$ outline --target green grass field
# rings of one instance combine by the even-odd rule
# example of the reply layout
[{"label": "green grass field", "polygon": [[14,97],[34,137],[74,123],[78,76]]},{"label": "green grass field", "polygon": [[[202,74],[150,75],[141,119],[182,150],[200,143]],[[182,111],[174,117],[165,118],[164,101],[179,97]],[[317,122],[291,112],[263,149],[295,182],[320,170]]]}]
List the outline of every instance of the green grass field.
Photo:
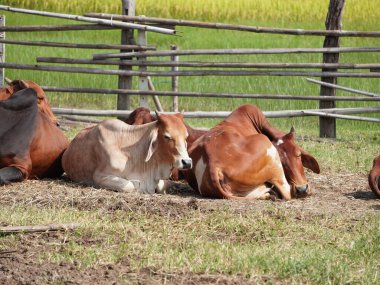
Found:
[{"label": "green grass field", "polygon": [[[132,259],[131,268],[137,271],[148,266],[174,272],[186,270],[196,273],[205,273],[247,277],[267,275],[292,284],[379,284],[379,221],[377,213],[364,214],[355,219],[343,212],[333,215],[315,214],[299,219],[300,210],[269,204],[257,211],[239,214],[231,210],[227,201],[225,208],[207,212],[197,211],[175,218],[143,212],[114,211],[110,213],[95,209],[79,210],[70,204],[57,206],[49,203],[44,207],[6,205],[0,215],[0,220],[10,224],[36,224],[78,221],[84,226],[76,233],[69,235],[70,241],[63,246],[56,246],[57,251],[45,252],[39,259],[55,262],[79,260],[84,268],[102,263],[117,263],[127,255]],[[241,1],[228,9],[230,1],[163,1],[137,1],[137,13],[152,16],[207,20],[260,26],[314,29],[323,29],[328,1],[305,0]],[[318,118],[270,119],[275,126],[286,130],[295,125],[299,144],[318,158],[323,173],[368,173],[372,160],[380,151],[380,124],[337,120],[337,141],[318,140]],[[149,34],[147,43],[156,45],[158,50],[167,49],[175,43],[180,49],[219,48],[322,47],[323,37],[298,37],[196,29],[179,27],[182,37]],[[179,90],[184,91],[312,95],[319,95],[319,87],[297,77],[248,77],[181,77]],[[6,70],[6,76],[13,79],[19,78],[33,80],[42,85],[70,87],[117,88],[117,76],[73,74],[16,70]],[[180,98],[180,110],[231,110],[244,103],[253,103],[266,110],[318,108],[317,101],[219,99],[200,99]],[[120,33],[116,31],[89,31],[85,32],[63,32],[7,33],[6,38],[12,39],[82,43],[120,43]],[[9,0],[2,4],[80,14],[86,12],[115,12],[119,10],[120,1],[57,1]],[[347,0],[343,23],[345,30],[380,31],[378,1],[372,0],[355,1]],[[94,54],[109,51],[34,47],[6,45],[6,62],[35,64],[38,56],[89,58]],[[53,107],[68,107],[94,109],[116,109],[116,95],[49,93],[49,99]],[[272,62],[321,62],[321,55],[215,56],[181,57],[181,60]],[[55,24],[73,22],[19,14],[5,13],[7,25]],[[351,79],[339,79],[339,84],[353,88],[379,93],[379,79]],[[380,57],[377,53],[367,54],[341,54],[341,63],[380,63]],[[340,46],[379,46],[379,39],[343,38]],[[17,236],[6,237],[0,236],[0,249],[11,247],[21,241]],[[152,78],[157,90],[171,90],[170,78]],[[192,126],[212,127],[218,120],[188,120]],[[337,102],[338,107],[378,106],[378,103]],[[100,245],[90,246],[79,243],[84,236],[101,240]],[[164,109],[169,110],[171,102],[168,98],[162,98]],[[133,105],[137,106],[138,98],[133,96]],[[302,208],[303,214],[308,215],[307,209]],[[339,90],[338,95],[349,95]],[[67,136],[74,137],[76,130]],[[380,114],[371,115],[379,118]]]}]

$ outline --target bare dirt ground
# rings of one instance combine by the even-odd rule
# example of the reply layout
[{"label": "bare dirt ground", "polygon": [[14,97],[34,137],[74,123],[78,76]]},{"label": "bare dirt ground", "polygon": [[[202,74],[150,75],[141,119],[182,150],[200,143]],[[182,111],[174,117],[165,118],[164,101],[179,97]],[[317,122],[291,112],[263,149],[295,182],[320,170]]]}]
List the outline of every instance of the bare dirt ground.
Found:
[{"label": "bare dirt ground", "polygon": [[[368,213],[378,213],[380,209],[380,199],[376,199],[368,187],[366,175],[349,173],[328,173],[317,175],[308,172],[309,179],[316,191],[314,196],[305,199],[293,200],[288,202],[276,201],[262,201],[248,202],[204,199],[184,184],[179,184],[166,195],[146,195],[117,193],[101,189],[96,189],[78,185],[64,179],[60,180],[28,181],[0,187],[0,207],[16,205],[35,205],[39,207],[66,206],[81,210],[102,209],[106,212],[117,210],[150,213],[180,217],[190,215],[194,211],[209,212],[227,205],[235,212],[260,211],[264,203],[270,203],[295,215],[305,216],[310,215],[333,215],[337,213],[345,213],[354,219],[358,218]],[[129,267],[127,259],[113,265],[101,265],[79,271],[75,264],[61,263],[62,264],[40,263],[37,257],[41,251],[49,250],[49,244],[62,240],[62,233],[20,235],[19,247],[8,252],[0,250],[0,284],[119,284],[121,275],[127,284],[254,284],[261,283],[282,284],[282,282],[269,277],[248,280],[242,277],[232,277],[221,275],[199,275],[188,272],[164,272],[159,269],[147,268],[138,272],[132,272]],[[7,226],[6,221],[0,221],[0,226]]]}]

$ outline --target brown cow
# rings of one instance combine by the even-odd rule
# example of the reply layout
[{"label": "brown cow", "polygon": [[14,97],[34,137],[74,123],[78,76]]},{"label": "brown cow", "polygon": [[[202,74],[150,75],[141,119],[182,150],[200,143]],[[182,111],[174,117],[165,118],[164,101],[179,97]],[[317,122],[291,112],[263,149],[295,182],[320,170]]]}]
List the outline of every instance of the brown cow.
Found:
[{"label": "brown cow", "polygon": [[148,108],[140,107],[136,109],[125,119],[123,119],[121,120],[130,125],[140,125],[152,122],[156,120],[150,113],[150,111]]},{"label": "brown cow", "polygon": [[250,104],[244,104],[231,113],[221,124],[228,126],[234,127],[236,131],[242,136],[249,136],[255,134],[264,134],[270,139],[280,155],[281,162],[288,182],[291,186],[293,195],[297,197],[303,197],[311,194],[312,192],[304,172],[303,166],[311,170],[316,173],[320,173],[320,169],[317,160],[310,154],[298,146],[294,141],[294,129],[288,134],[271,126],[264,114],[257,106]]},{"label": "brown cow", "polygon": [[380,198],[380,155],[374,159],[373,164],[373,168],[372,168],[368,177],[368,179],[369,185],[374,194],[379,198]]},{"label": "brown cow", "polygon": [[[9,95],[10,91],[6,87],[7,91],[1,90],[0,95],[7,99],[0,101],[0,185],[8,184],[12,182],[21,181],[25,179],[32,179],[48,177],[59,177],[63,172],[60,159],[63,152],[66,149],[68,142],[62,131],[57,127],[55,119],[46,101],[39,99],[34,88],[26,88]],[[53,116],[54,120],[50,117]]]},{"label": "brown cow", "polygon": [[183,123],[183,118],[182,114],[170,115],[157,115],[158,120],[147,124],[132,126],[116,119],[103,121],[97,125],[82,130],[73,140],[63,156],[62,165],[67,175],[74,181],[105,188],[116,191],[139,191],[145,193],[163,192],[168,185],[163,179],[169,179],[171,168],[187,169],[192,167],[192,162],[187,153],[186,144],[187,131]]},{"label": "brown cow", "polygon": [[194,142],[188,153],[192,159],[194,164],[194,168],[186,173],[190,186],[196,190],[203,196],[213,198],[240,199],[269,199],[271,188],[267,187],[268,184],[275,186],[281,196],[286,200],[291,200],[291,191],[283,170],[278,152],[271,142],[265,135],[259,134],[244,136],[239,133],[234,126],[226,126],[223,121]]},{"label": "brown cow", "polygon": [[58,125],[58,122],[56,117],[55,117],[47,100],[46,94],[40,86],[34,82],[30,80],[13,80],[13,81],[9,83],[9,85],[4,88],[0,90],[0,101],[8,99],[12,95],[18,91],[23,90],[21,89],[32,88],[37,94],[39,111],[47,115],[54,123]]}]

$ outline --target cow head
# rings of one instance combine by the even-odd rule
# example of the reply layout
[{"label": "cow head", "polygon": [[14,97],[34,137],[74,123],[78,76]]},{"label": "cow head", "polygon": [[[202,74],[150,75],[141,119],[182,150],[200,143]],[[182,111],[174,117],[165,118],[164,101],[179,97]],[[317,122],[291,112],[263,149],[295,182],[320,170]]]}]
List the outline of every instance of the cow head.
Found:
[{"label": "cow head", "polygon": [[47,100],[46,94],[40,86],[34,82],[30,80],[12,80],[14,81],[10,82],[8,86],[0,90],[0,100],[6,100],[16,92],[26,88],[31,88],[35,90],[37,94],[38,102],[38,107],[39,111],[48,117],[54,124],[59,125],[57,120],[53,113],[49,104]]},{"label": "cow head", "polygon": [[278,151],[287,181],[291,187],[292,197],[297,198],[305,197],[312,194],[311,188],[308,183],[304,171],[304,167],[309,169],[316,173],[320,173],[320,169],[317,161],[312,155],[308,153],[297,145],[294,140],[295,134],[294,128],[292,127],[289,133],[285,135],[281,138],[274,142],[274,144]]},{"label": "cow head", "polygon": [[130,125],[140,125],[148,123],[155,121],[155,118],[150,114],[150,110],[146,108],[142,107],[139,107],[132,112],[127,119],[123,120],[126,123]]},{"label": "cow head", "polygon": [[192,166],[192,161],[188,154],[186,140],[188,133],[184,124],[182,114],[169,115],[159,114],[156,111],[157,117],[157,131],[155,137],[151,140],[146,161],[150,159],[155,150],[159,148],[160,161],[165,161],[169,163],[174,167],[178,169],[190,169]]}]

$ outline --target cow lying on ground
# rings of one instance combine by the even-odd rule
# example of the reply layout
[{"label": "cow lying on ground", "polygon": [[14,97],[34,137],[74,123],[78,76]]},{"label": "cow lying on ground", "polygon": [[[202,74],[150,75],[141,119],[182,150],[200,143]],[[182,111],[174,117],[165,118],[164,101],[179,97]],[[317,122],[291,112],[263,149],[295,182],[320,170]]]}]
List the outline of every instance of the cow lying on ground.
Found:
[{"label": "cow lying on ground", "polygon": [[275,186],[282,197],[286,200],[291,200],[291,191],[283,170],[278,152],[269,139],[264,135],[260,134],[256,134],[245,136],[241,135],[234,125],[229,126],[223,121],[198,139],[194,143],[189,150],[189,154],[192,159],[194,164],[194,168],[186,173],[187,180],[192,188],[199,191],[202,196],[211,198],[244,199],[254,200],[259,199],[269,199],[271,188],[267,187],[268,184]]},{"label": "cow lying on ground", "polygon": [[231,113],[221,124],[225,126],[233,127],[241,136],[249,136],[255,134],[263,134],[267,136],[276,148],[279,154],[286,178],[292,189],[293,197],[303,197],[311,194],[312,192],[305,175],[303,167],[305,167],[316,173],[320,173],[320,169],[317,160],[310,154],[298,146],[294,140],[294,130],[288,134],[271,126],[264,114],[257,106],[250,104],[246,104],[241,106]]},{"label": "cow lying on ground", "polygon": [[157,115],[158,121],[136,126],[132,126],[116,119],[103,121],[97,125],[82,130],[73,140],[63,155],[62,164],[67,175],[74,181],[109,189],[116,191],[139,191],[145,193],[163,192],[167,185],[163,180],[169,178],[172,167],[180,169],[188,169],[192,167],[192,162],[188,155],[186,148],[186,142],[187,132],[181,114],[171,115]]},{"label": "cow lying on ground", "polygon": [[[157,119],[150,114],[150,110],[146,108],[142,107],[140,107],[136,109],[129,115],[129,117],[123,120],[125,122],[130,125],[139,125],[144,124],[155,121]],[[195,140],[205,133],[207,132],[204,130],[195,129],[191,127],[187,124],[185,122],[185,126],[186,128],[188,133],[188,137],[186,138],[187,148],[189,148]],[[182,174],[182,172],[177,169],[173,169],[171,173],[170,178],[175,181],[177,181],[185,178]]]},{"label": "cow lying on ground", "polygon": [[40,86],[34,82],[30,80],[13,80],[13,81],[9,83],[6,87],[0,90],[0,101],[5,100],[9,98],[15,93],[18,91],[23,90],[21,89],[31,88],[36,92],[38,101],[38,108],[40,112],[45,114],[46,115],[51,119],[53,123],[58,124],[57,118],[55,117],[47,100],[46,94]]},{"label": "cow lying on ground", "polygon": [[18,83],[0,91],[0,180],[0,185],[8,184],[12,182],[21,181],[25,179],[32,179],[50,177],[59,177],[63,172],[60,159],[63,152],[66,149],[68,142],[62,131],[57,127],[55,118],[46,100],[46,96],[38,97],[35,88],[28,88],[12,93],[13,91],[18,89]]},{"label": "cow lying on ground", "polygon": [[373,164],[373,168],[372,168],[368,177],[368,179],[369,185],[371,189],[379,199],[380,197],[380,155],[374,159]]}]

